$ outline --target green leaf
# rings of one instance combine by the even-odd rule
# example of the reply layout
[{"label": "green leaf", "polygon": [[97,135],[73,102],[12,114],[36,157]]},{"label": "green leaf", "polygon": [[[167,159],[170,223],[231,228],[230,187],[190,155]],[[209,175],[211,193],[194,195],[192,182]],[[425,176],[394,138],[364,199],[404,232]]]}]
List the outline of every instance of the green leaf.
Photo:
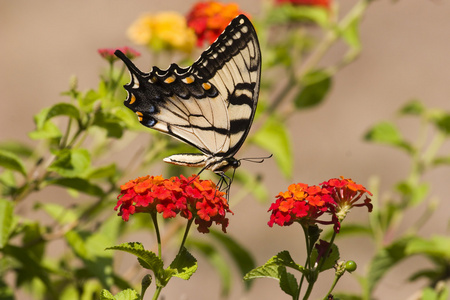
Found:
[{"label": "green leaf", "polygon": [[20,158],[13,153],[4,150],[0,150],[0,166],[20,173],[25,176],[26,176],[26,169]]},{"label": "green leaf", "polygon": [[15,224],[14,219],[14,206],[13,202],[5,199],[0,199],[0,249],[2,249],[6,245],[13,230]]},{"label": "green leaf", "polygon": [[168,272],[172,274],[172,276],[178,277],[182,279],[187,280],[194,274],[197,269],[197,261],[184,247],[177,255],[174,260],[166,270]]},{"label": "green leaf", "polygon": [[64,149],[56,153],[57,159],[46,169],[49,171],[53,171],[59,174],[64,177],[79,177],[89,169],[91,162],[91,158],[88,150],[84,149]]},{"label": "green leaf", "polygon": [[245,275],[243,279],[245,280],[249,280],[257,278],[270,278],[278,280],[280,280],[281,274],[281,273],[286,272],[286,267],[278,265],[272,264],[265,265],[267,264],[264,265],[256,268],[252,270]]},{"label": "green leaf", "polygon": [[14,293],[13,289],[9,286],[0,278],[0,299],[5,300],[15,300]]},{"label": "green leaf", "polygon": [[[2,250],[3,255],[6,257],[11,257],[15,259],[19,264],[16,270],[17,277],[18,276],[16,284],[20,285],[20,284],[25,282],[30,281],[34,278],[39,278],[41,282],[45,285],[50,294],[54,294],[53,286],[50,279],[50,270],[44,266],[37,259],[34,254],[27,249],[10,245],[6,245]],[[52,296],[56,297],[55,295]]]},{"label": "green leaf", "polygon": [[431,257],[437,257],[443,259],[450,260],[450,238],[445,236],[433,236],[431,239],[415,238],[409,241],[406,248],[405,253],[408,255],[420,254],[424,254]]},{"label": "green leaf", "polygon": [[281,171],[287,177],[291,177],[293,170],[293,156],[290,139],[287,128],[284,123],[274,117],[267,120],[265,124],[260,129],[251,139],[250,141],[267,150],[272,153]]},{"label": "green leaf", "polygon": [[224,248],[230,255],[233,260],[233,262],[237,265],[240,272],[242,277],[251,270],[256,267],[254,259],[250,252],[246,249],[240,244],[229,236],[215,230],[211,230],[210,235],[212,237],[219,241]]},{"label": "green leaf", "polygon": [[[322,272],[329,269],[333,268],[338,260],[339,260],[340,256],[339,250],[335,243],[331,246],[331,250],[328,256],[325,260],[325,261],[322,265],[321,269],[318,271]],[[313,265],[317,262],[318,252],[316,248],[314,248],[312,252],[310,257],[310,261],[311,265]],[[320,259],[323,260],[323,257]]]},{"label": "green leaf", "polygon": [[58,103],[54,105],[53,105],[48,111],[44,121],[45,122],[55,117],[64,115],[72,118],[76,120],[80,120],[80,115],[79,111],[74,105],[67,103]]},{"label": "green leaf", "polygon": [[86,175],[86,178],[91,179],[111,178],[112,178],[117,175],[117,170],[116,165],[117,164],[113,163],[111,164],[92,169],[89,170]]},{"label": "green leaf", "polygon": [[360,22],[361,18],[359,16],[358,18],[354,18],[351,22],[348,23],[346,27],[342,28],[341,27],[340,33],[345,42],[351,47],[353,53],[359,53],[361,49],[361,42],[359,32]]},{"label": "green leaf", "polygon": [[370,129],[366,134],[364,138],[368,141],[395,146],[407,151],[408,153],[412,153],[414,150],[412,146],[404,140],[402,136],[399,131],[395,125],[389,122],[381,122]]},{"label": "green leaf", "polygon": [[428,194],[430,189],[429,184],[425,183],[417,184],[412,184],[408,182],[404,181],[400,182],[396,186],[397,191],[401,193],[405,198],[406,196],[408,200],[408,204],[413,205],[421,204]]},{"label": "green leaf", "polygon": [[146,274],[141,281],[141,290],[142,298],[143,300],[146,291],[151,284],[152,280],[152,276],[150,274]]},{"label": "green leaf", "polygon": [[447,135],[450,135],[450,114],[446,112],[440,110],[438,111],[431,112],[429,117],[432,122],[434,123],[438,130]]},{"label": "green leaf", "polygon": [[369,299],[373,291],[379,282],[382,277],[392,268],[399,263],[408,256],[406,253],[406,247],[411,240],[408,236],[407,238],[400,239],[388,246],[379,250],[374,257],[369,265],[369,269],[367,273],[366,283],[367,283],[364,287],[364,294],[366,299]]},{"label": "green leaf", "polygon": [[425,113],[426,109],[424,105],[419,100],[415,99],[411,100],[407,103],[401,108],[400,107],[399,113],[402,115],[415,115],[419,116]]},{"label": "green leaf", "polygon": [[268,260],[265,265],[267,265],[274,264],[292,268],[303,273],[306,269],[302,266],[296,264],[290,255],[291,254],[287,251],[284,251],[280,252],[275,256]]},{"label": "green leaf", "polygon": [[100,111],[95,114],[93,125],[105,129],[108,137],[117,138],[121,138],[123,134],[123,127],[121,121],[121,119],[116,116],[112,114]]},{"label": "green leaf", "polygon": [[231,273],[230,266],[221,253],[217,251],[217,248],[212,246],[210,243],[205,243],[201,241],[190,238],[188,241],[189,246],[194,247],[201,252],[218,273],[220,277],[221,289],[221,295],[226,296],[230,294],[231,288],[231,280],[232,278]]},{"label": "green leaf", "polygon": [[93,107],[95,102],[98,100],[100,100],[100,97],[96,91],[91,89],[83,95],[84,96],[79,97],[78,101],[80,108],[84,111],[89,113],[93,111]]},{"label": "green leaf", "polygon": [[20,157],[30,157],[34,151],[33,148],[25,144],[18,141],[3,141],[5,142],[0,142],[0,150],[15,154],[16,155]]},{"label": "green leaf", "polygon": [[268,24],[275,25],[284,24],[288,24],[294,22],[310,22],[315,23],[325,28],[329,23],[329,14],[328,10],[322,7],[314,6],[299,6],[288,4],[284,4],[271,8],[268,12],[267,19],[264,21]]},{"label": "green leaf", "polygon": [[163,261],[154,253],[150,251],[145,250],[142,244],[138,242],[129,242],[127,243],[123,243],[119,245],[111,247],[106,248],[106,250],[118,250],[127,252],[132,254],[138,257],[138,260],[142,267],[152,270],[156,274],[161,274],[164,272],[163,267]]},{"label": "green leaf", "polygon": [[49,185],[56,185],[61,186],[66,188],[70,188],[88,195],[96,196],[99,197],[104,196],[104,193],[102,189],[97,185],[90,183],[88,180],[80,178],[57,178],[59,179],[54,179],[47,181],[48,186]]},{"label": "green leaf", "polygon": [[296,109],[304,109],[313,107],[319,105],[323,101],[330,90],[332,83],[332,78],[330,73],[324,70],[317,70],[310,73],[306,74],[302,81],[302,87],[299,93],[295,98],[294,102]]},{"label": "green leaf", "polygon": [[39,127],[36,130],[29,133],[29,137],[32,139],[38,140],[43,139],[56,139],[61,138],[62,134],[58,127],[53,123],[50,121],[48,121],[44,123]]},{"label": "green leaf", "polygon": [[70,210],[63,206],[58,204],[52,203],[40,203],[36,205],[36,208],[41,208],[56,221],[60,224],[66,224],[71,223],[75,221],[79,218],[79,215],[75,213],[75,211],[71,209]]},{"label": "green leaf", "polygon": [[101,300],[140,300],[141,298],[138,293],[137,291],[131,289],[127,289],[118,293],[114,296],[107,290],[103,289],[101,292],[100,297]]},{"label": "green leaf", "polygon": [[279,270],[280,282],[279,280],[280,287],[285,293],[291,296],[295,297],[297,294],[298,289],[298,285],[297,280],[294,275],[288,272],[287,272],[285,268],[280,268]]}]

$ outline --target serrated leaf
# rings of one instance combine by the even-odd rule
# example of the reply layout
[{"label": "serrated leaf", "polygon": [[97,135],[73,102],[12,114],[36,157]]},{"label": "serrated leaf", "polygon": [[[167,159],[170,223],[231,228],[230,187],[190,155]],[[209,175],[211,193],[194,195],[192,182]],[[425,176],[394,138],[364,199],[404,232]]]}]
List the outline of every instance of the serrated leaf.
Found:
[{"label": "serrated leaf", "polygon": [[89,152],[85,149],[63,149],[56,154],[57,156],[56,160],[46,169],[49,171],[53,171],[59,174],[64,177],[81,177],[82,174],[87,171],[90,166],[91,162],[91,158]]},{"label": "serrated leaf", "polygon": [[5,199],[0,199],[0,249],[2,249],[7,243],[14,227],[14,216],[13,209],[14,211],[14,206],[13,202]]},{"label": "serrated leaf", "polygon": [[231,288],[231,278],[232,280],[230,266],[224,258],[218,251],[216,247],[212,246],[210,243],[206,243],[192,238],[188,240],[189,247],[195,247],[196,250],[200,251],[214,268],[219,275],[221,280],[220,279],[221,287],[221,295],[225,296],[229,295]]},{"label": "serrated leaf", "polygon": [[306,271],[304,267],[299,265],[295,263],[291,256],[289,252],[285,250],[285,251],[280,252],[276,255],[269,259],[265,264],[266,265],[270,265],[272,264],[279,265],[292,268],[303,273],[304,272]]},{"label": "serrated leaf", "polygon": [[25,176],[26,176],[26,169],[20,158],[13,153],[4,150],[0,150],[0,166],[5,168],[11,170],[18,172]]},{"label": "serrated leaf", "polygon": [[187,280],[193,275],[197,269],[197,260],[184,248],[178,253],[174,260],[166,270],[174,276],[182,279]]},{"label": "serrated leaf", "polygon": [[425,106],[419,100],[415,99],[413,99],[400,108],[399,113],[402,115],[422,115],[426,110]]},{"label": "serrated leaf", "polygon": [[119,245],[111,247],[106,248],[106,250],[118,250],[127,252],[132,254],[138,257],[138,260],[142,267],[152,270],[155,274],[155,275],[164,273],[163,266],[163,261],[154,253],[150,251],[145,250],[142,244],[138,242],[129,242],[127,243],[123,243]]},{"label": "serrated leaf", "polygon": [[407,151],[408,153],[412,153],[414,151],[412,146],[404,140],[402,136],[399,131],[395,125],[389,122],[380,122],[371,128],[364,136],[365,140],[373,142],[395,146]]},{"label": "serrated leaf", "polygon": [[44,121],[45,122],[55,117],[64,115],[72,118],[76,120],[80,120],[80,114],[78,110],[74,105],[67,103],[58,103],[54,105],[48,110],[48,111]]},{"label": "serrated leaf", "polygon": [[272,154],[282,172],[286,177],[290,177],[292,175],[293,167],[293,157],[290,138],[285,124],[275,118],[269,118],[266,122],[260,129],[251,139],[250,141],[267,150]]},{"label": "serrated leaf", "polygon": [[257,278],[272,278],[278,280],[280,280],[281,275],[280,274],[284,272],[286,272],[286,267],[278,265],[272,264],[268,264],[270,265],[264,265],[256,268],[252,270],[245,275],[243,279],[245,280],[249,280]]},{"label": "serrated leaf", "polygon": [[54,179],[47,181],[47,184],[52,185],[56,185],[68,188],[70,188],[83,193],[86,194],[99,197],[103,196],[104,194],[103,190],[97,185],[90,183],[88,180],[80,178],[57,178],[59,179]]},{"label": "serrated leaf", "polygon": [[101,300],[139,300],[141,299],[137,291],[131,289],[127,289],[118,293],[114,296],[107,290],[103,289],[101,292],[100,297]]},{"label": "serrated leaf", "polygon": [[304,109],[313,107],[319,105],[323,101],[330,90],[332,85],[332,78],[330,73],[324,70],[317,70],[307,74],[306,74],[302,81],[302,85],[301,89],[297,95],[294,100],[295,107],[298,109]]},{"label": "serrated leaf", "polygon": [[279,268],[280,274],[280,282],[279,280],[280,287],[285,293],[291,296],[295,297],[297,294],[298,289],[298,285],[297,280],[294,275],[286,271],[286,269],[281,268],[280,270]]}]

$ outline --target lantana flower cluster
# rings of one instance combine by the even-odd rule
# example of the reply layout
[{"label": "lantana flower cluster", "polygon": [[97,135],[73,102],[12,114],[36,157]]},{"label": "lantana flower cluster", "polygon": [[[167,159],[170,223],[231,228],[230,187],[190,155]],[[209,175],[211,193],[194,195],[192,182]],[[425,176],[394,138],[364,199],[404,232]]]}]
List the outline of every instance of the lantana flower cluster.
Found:
[{"label": "lantana flower cluster", "polygon": [[123,220],[128,221],[131,215],[138,213],[160,213],[166,219],[173,218],[178,215],[189,220],[194,218],[199,232],[208,233],[209,229],[213,222],[222,226],[222,231],[226,232],[229,221],[226,217],[226,213],[232,213],[224,196],[224,193],[216,189],[215,184],[210,180],[201,180],[195,175],[188,178],[182,176],[165,179],[161,176],[151,176],[147,175],[130,181],[121,186],[121,192],[118,197],[118,201],[115,210],[119,210],[118,214]]},{"label": "lantana flower cluster", "polygon": [[148,13],[143,15],[134,22],[129,28],[127,32],[128,36],[135,44],[147,46],[156,51],[167,50],[177,50],[189,53],[194,48],[196,40],[194,30],[188,27],[184,16],[176,12],[162,12],[155,14]]},{"label": "lantana flower cluster", "polygon": [[[366,196],[362,204],[358,201],[366,194],[372,195],[366,188],[349,179],[341,177],[340,179],[331,179],[319,185],[310,186],[303,183],[291,184],[286,192],[281,192],[276,196],[276,200],[270,207],[271,215],[268,224],[271,228],[274,224],[281,226],[288,226],[296,222],[300,223],[304,226],[308,226],[318,224],[333,224],[335,232],[339,232],[340,228],[340,224],[352,207],[367,206],[370,213],[372,210],[372,205],[369,198]],[[331,216],[331,220],[319,220],[318,218],[325,214]]]},{"label": "lantana flower cluster", "polygon": [[199,2],[195,4],[187,15],[187,23],[190,28],[193,28],[197,37],[197,46],[202,46],[205,41],[210,44],[213,43],[231,21],[238,15],[244,13],[239,9],[239,5],[235,3],[226,4],[214,1],[208,1],[206,2]]}]

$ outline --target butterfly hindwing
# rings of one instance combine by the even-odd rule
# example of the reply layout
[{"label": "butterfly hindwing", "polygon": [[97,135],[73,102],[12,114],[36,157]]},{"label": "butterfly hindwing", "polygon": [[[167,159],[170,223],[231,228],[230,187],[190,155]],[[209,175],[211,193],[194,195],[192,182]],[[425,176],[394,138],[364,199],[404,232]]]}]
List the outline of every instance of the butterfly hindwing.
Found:
[{"label": "butterfly hindwing", "polygon": [[[257,36],[252,24],[244,15],[237,16],[212,45],[202,53],[199,59],[191,66],[186,69],[174,64],[164,71],[154,66],[149,73],[141,72],[121,51],[116,51],[116,55],[124,61],[131,73],[131,82],[124,87],[129,92],[125,105],[136,113],[141,123],[146,126],[170,135],[199,149],[204,154],[186,157],[185,165],[201,166],[202,162],[211,157],[231,157],[239,150],[249,131],[255,113],[259,91],[261,56]],[[183,157],[179,155],[175,158],[182,164]],[[177,163],[175,159],[171,163]]]}]

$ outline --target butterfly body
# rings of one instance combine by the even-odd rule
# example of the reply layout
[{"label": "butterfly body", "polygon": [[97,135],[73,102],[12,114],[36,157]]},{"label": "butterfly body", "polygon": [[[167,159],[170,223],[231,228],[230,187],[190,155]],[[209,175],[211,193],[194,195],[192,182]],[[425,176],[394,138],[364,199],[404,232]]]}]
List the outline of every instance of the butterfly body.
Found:
[{"label": "butterfly body", "polygon": [[198,60],[192,66],[185,68],[172,64],[166,71],[154,66],[147,74],[141,71],[120,51],[114,52],[128,67],[131,77],[131,82],[124,86],[129,95],[123,104],[136,113],[141,124],[169,135],[198,149],[203,153],[194,153],[176,154],[164,159],[165,162],[184,166],[201,167],[223,175],[227,169],[239,167],[240,163],[234,156],[240,148],[248,135],[255,114],[259,93],[261,66],[261,55],[258,41],[254,27],[244,14],[236,17],[212,45],[202,53]]}]

